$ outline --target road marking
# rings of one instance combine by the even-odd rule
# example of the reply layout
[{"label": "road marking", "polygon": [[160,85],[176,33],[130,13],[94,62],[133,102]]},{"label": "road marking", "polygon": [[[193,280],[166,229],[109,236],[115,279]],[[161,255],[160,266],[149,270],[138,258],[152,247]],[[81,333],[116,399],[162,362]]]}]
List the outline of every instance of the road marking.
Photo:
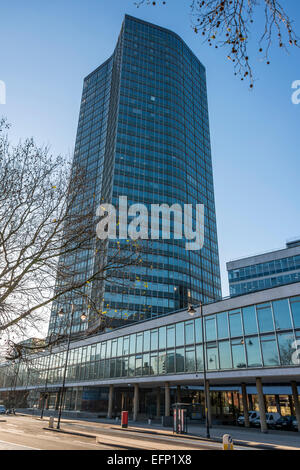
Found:
[{"label": "road marking", "polygon": [[26,446],[27,445],[16,444],[9,442],[1,440],[0,441],[0,449],[3,450],[42,450],[42,449]]}]

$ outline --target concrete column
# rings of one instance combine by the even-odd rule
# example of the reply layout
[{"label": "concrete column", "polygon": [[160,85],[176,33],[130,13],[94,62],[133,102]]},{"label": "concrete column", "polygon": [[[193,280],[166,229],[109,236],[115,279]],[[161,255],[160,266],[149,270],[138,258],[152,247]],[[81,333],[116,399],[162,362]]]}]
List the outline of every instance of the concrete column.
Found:
[{"label": "concrete column", "polygon": [[160,417],[161,403],[161,391],[160,387],[157,388],[156,397],[156,416],[159,417]]},{"label": "concrete column", "polygon": [[209,427],[212,427],[212,417],[211,404],[210,391],[209,382],[210,381],[206,380],[205,387],[206,390],[205,390],[207,403],[206,404],[207,408],[207,412]]},{"label": "concrete column", "polygon": [[275,398],[276,409],[279,414],[281,414],[280,403],[279,394],[278,396],[276,393]]},{"label": "concrete column", "polygon": [[58,410],[60,404],[61,396],[61,390],[60,388],[56,395],[55,406],[55,410]]},{"label": "concrete column", "polygon": [[114,387],[113,385],[109,385],[109,390],[108,403],[108,407],[107,418],[111,419],[112,418],[113,410],[113,403]]},{"label": "concrete column", "polygon": [[137,421],[139,409],[139,388],[138,384],[134,384],[134,391],[133,408],[133,421]]},{"label": "concrete column", "polygon": [[243,383],[241,385],[242,392],[242,396],[243,410],[245,427],[250,427],[249,416],[248,404],[247,397],[247,392],[246,385],[247,384]]},{"label": "concrete column", "polygon": [[265,403],[261,378],[256,378],[256,386],[258,394],[259,412],[260,414],[261,432],[265,433],[269,432],[268,431],[266,420],[266,412]]},{"label": "concrete column", "polygon": [[166,382],[165,385],[165,416],[170,416],[170,391],[169,382]]},{"label": "concrete column", "polygon": [[180,385],[177,385],[177,402],[180,403],[181,403],[181,390]]},{"label": "concrete column", "polygon": [[298,430],[300,433],[300,405],[298,396],[298,392],[297,385],[295,381],[293,381],[291,382],[292,392],[293,398],[295,411],[296,417],[298,424]]},{"label": "concrete column", "polygon": [[77,411],[78,405],[78,397],[79,391],[77,387],[75,390],[74,405],[74,410]]}]

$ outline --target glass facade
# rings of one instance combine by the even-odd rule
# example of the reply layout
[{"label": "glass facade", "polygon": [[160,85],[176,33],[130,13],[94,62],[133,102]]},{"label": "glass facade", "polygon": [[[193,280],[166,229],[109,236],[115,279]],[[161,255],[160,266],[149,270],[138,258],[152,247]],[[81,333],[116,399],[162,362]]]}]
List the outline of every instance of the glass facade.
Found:
[{"label": "glass facade", "polygon": [[[172,323],[172,315],[169,315],[170,324],[130,334],[122,334],[122,328],[119,332],[120,336],[101,341],[101,334],[95,339],[95,344],[83,345],[70,350],[66,379],[68,383],[79,383],[83,381],[100,381],[104,379],[147,376],[166,376],[170,374],[194,373],[203,371],[203,355],[201,317]],[[294,341],[300,341],[300,296],[265,302],[264,303],[204,316],[204,325],[206,364],[208,371],[219,371],[256,368],[294,366],[292,355],[296,348]],[[66,353],[62,351],[50,355],[42,355],[24,363],[4,365],[0,368],[0,388],[8,387],[14,384],[25,387],[45,384],[47,374],[49,384],[59,384],[62,380]]]},{"label": "glass facade", "polygon": [[[84,208],[86,204],[97,206],[100,201],[111,202],[117,207],[119,196],[127,196],[128,205],[141,202],[149,209],[151,204],[194,204],[205,204],[204,245],[200,251],[186,251],[185,240],[174,239],[174,220],[170,221],[171,238],[162,240],[160,231],[160,239],[145,241],[141,246],[143,262],[138,266],[126,268],[103,286],[88,285],[87,290],[103,314],[114,319],[114,326],[120,326],[130,322],[147,319],[185,307],[190,290],[191,301],[207,303],[219,299],[221,295],[218,249],[207,100],[205,68],[180,38],[173,32],[126,15],[116,48],[112,57],[85,79],[76,141],[74,161],[85,165],[87,173],[87,190],[79,199],[80,208]],[[79,259],[73,258],[79,269],[79,276],[84,276],[95,266],[95,245],[91,244],[91,250]],[[109,240],[108,255],[118,247],[126,252],[127,240]],[[54,329],[56,313],[60,306],[57,302],[53,308],[49,333]],[[74,326],[74,332],[87,327],[84,323],[80,323],[80,311]]]},{"label": "glass facade", "polygon": [[228,271],[228,275],[230,291],[230,296],[238,295],[274,287],[300,281],[300,254],[284,258],[242,267]]}]

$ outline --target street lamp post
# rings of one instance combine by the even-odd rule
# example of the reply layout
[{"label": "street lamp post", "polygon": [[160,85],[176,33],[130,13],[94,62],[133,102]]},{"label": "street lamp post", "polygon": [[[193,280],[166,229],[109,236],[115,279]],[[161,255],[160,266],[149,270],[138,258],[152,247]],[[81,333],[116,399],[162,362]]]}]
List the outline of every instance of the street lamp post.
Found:
[{"label": "street lamp post", "polygon": [[[67,345],[66,355],[64,367],[63,381],[62,383],[61,394],[59,402],[59,409],[57,425],[57,429],[60,429],[60,425],[62,410],[64,398],[65,388],[66,375],[68,363],[68,359],[70,347],[72,330],[74,315],[74,303],[72,303],[71,312],[71,316],[69,330]],[[83,313],[82,312],[81,319],[83,321],[87,320],[87,315]],[[65,314],[62,308],[59,313],[60,317],[61,316]]]},{"label": "street lamp post", "polygon": [[[66,375],[68,362],[69,348],[70,350],[71,335],[73,323],[74,313],[74,305],[72,302],[71,313],[70,326],[69,331],[67,345],[66,355],[64,367],[63,381],[62,383],[61,394],[59,402],[59,409],[57,425],[57,429],[60,429],[60,423],[64,398],[65,385]],[[61,309],[59,313],[60,316],[64,315],[64,313],[62,309]]]},{"label": "street lamp post", "polygon": [[[210,426],[208,414],[208,395],[206,373],[206,361],[205,352],[204,331],[203,305],[201,301],[200,303],[200,315],[201,319],[202,337],[202,343],[203,365],[203,373],[204,389],[205,407],[205,411],[206,433],[206,437],[210,439]],[[194,305],[189,304],[188,309],[189,315],[193,315],[197,312],[196,311],[193,306]]]},{"label": "street lamp post", "polygon": [[51,361],[52,347],[52,341],[53,337],[56,333],[56,327],[58,315],[55,315],[55,320],[54,327],[53,331],[50,336],[50,340],[49,357],[47,370],[45,383],[44,394],[42,403],[42,407],[40,419],[43,419],[44,412],[46,400],[47,389],[48,387],[49,373]]}]

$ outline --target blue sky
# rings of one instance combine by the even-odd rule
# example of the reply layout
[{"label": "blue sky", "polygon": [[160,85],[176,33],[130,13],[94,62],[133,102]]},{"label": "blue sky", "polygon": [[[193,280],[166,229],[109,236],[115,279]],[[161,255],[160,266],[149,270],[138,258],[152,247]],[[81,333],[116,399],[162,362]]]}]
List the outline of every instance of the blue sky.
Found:
[{"label": "blue sky", "polygon": [[[253,60],[257,80],[253,91],[233,75],[232,65],[227,59],[224,51],[210,48],[191,30],[189,12],[190,0],[168,0],[166,6],[145,6],[137,9],[133,0],[26,0],[3,1],[1,6],[0,55],[0,80],[5,81],[7,88],[7,105],[0,105],[0,114],[6,115],[14,126],[13,139],[34,136],[39,143],[50,144],[53,152],[65,154],[71,153],[74,145],[83,78],[111,55],[117,40],[123,17],[127,13],[171,29],[181,36],[206,67],[207,73],[210,120],[220,257],[224,295],[228,294],[225,262],[232,259],[282,247],[287,239],[300,236],[300,196],[299,185],[300,165],[299,138],[300,106],[291,103],[291,85],[294,80],[300,80],[300,49],[294,49],[288,54],[274,46],[271,51],[271,65],[266,67],[254,53]],[[300,36],[300,4],[295,0],[285,0],[287,12],[294,18],[296,29]]]}]

